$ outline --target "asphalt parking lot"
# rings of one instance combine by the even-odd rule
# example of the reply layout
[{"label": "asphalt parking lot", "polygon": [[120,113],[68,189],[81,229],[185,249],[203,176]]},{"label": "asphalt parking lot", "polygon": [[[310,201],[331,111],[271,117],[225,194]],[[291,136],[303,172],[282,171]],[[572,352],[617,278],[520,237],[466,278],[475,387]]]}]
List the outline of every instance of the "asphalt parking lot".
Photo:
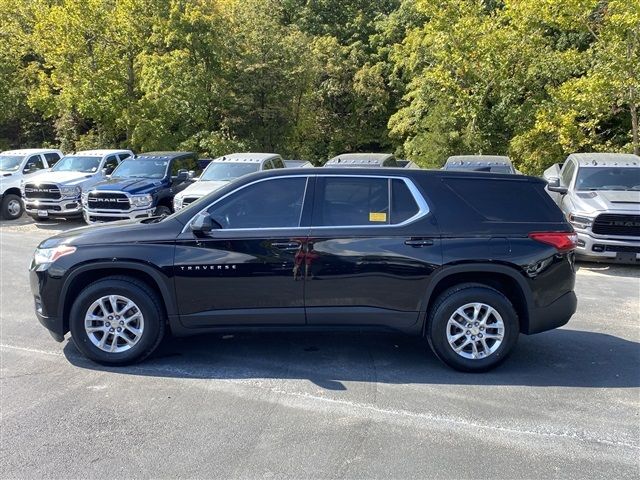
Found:
[{"label": "asphalt parking lot", "polygon": [[1,386],[0,473],[1,478],[355,478],[639,478],[640,468],[640,268],[580,263],[577,284],[579,311],[565,328],[529,337],[522,336],[511,360],[493,372],[478,375],[458,373],[440,364],[421,341],[400,336],[368,334],[249,334],[168,339],[146,363],[126,368],[103,368],[83,358],[69,340],[58,345],[34,318],[26,267],[35,245],[48,236],[81,223],[49,222],[36,225],[27,219],[0,223],[0,340]]}]

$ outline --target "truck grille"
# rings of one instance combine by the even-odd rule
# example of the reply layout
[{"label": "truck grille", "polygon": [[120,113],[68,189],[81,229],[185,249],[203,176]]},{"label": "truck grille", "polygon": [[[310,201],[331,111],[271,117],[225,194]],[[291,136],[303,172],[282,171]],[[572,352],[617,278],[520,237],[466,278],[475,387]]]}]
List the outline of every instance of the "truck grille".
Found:
[{"label": "truck grille", "polygon": [[29,200],[34,199],[34,200],[39,199],[56,200],[61,198],[60,190],[58,186],[54,184],[33,184],[27,183],[24,188],[25,198]]},{"label": "truck grille", "polygon": [[640,236],[640,215],[601,214],[594,221],[592,229],[593,233],[604,235],[623,236]]},{"label": "truck grille", "polygon": [[128,198],[125,194],[106,192],[90,192],[87,199],[88,207],[89,209],[100,210],[116,210],[124,211],[130,209],[130,202]]}]

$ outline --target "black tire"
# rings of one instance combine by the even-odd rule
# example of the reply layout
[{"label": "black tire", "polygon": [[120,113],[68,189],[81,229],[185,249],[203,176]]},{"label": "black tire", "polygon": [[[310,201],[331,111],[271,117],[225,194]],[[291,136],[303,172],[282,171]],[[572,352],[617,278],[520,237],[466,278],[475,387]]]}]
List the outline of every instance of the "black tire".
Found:
[{"label": "black tire", "polygon": [[[141,361],[150,355],[157,347],[163,338],[166,327],[166,319],[158,294],[144,283],[130,277],[120,276],[104,278],[93,283],[80,292],[71,309],[69,321],[69,325],[73,342],[80,351],[91,360],[104,365],[125,365]],[[121,295],[133,301],[139,308],[144,318],[144,328],[139,340],[127,351],[116,353],[105,352],[92,343],[85,329],[84,324],[85,315],[93,302],[107,295]]]},{"label": "black tire", "polygon": [[168,216],[172,214],[172,212],[170,208],[166,206],[161,205],[157,207],[156,208],[154,212],[154,216],[162,216],[160,217]]},{"label": "black tire", "polygon": [[[0,207],[0,218],[7,220],[14,220],[22,216],[24,212],[24,204],[22,201],[21,197],[15,194],[7,194],[2,197],[2,201]],[[18,210],[15,209],[16,201],[19,206]]]},{"label": "black tire", "polygon": [[[438,297],[430,310],[427,321],[426,334],[430,347],[439,359],[454,369],[466,372],[483,372],[494,368],[506,359],[513,349],[519,336],[519,322],[517,314],[512,304],[504,294],[488,286],[480,284],[460,284],[445,291]],[[447,338],[447,325],[450,318],[460,307],[471,303],[483,303],[495,309],[502,318],[504,326],[504,336],[502,342],[494,352],[483,358],[470,359],[465,358],[454,351]]]}]

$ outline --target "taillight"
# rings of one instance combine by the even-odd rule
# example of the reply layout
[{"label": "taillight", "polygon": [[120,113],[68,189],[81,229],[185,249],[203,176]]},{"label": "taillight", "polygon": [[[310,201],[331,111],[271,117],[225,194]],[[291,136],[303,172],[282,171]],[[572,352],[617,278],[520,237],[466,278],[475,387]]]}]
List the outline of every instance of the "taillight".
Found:
[{"label": "taillight", "polygon": [[570,251],[576,248],[578,238],[576,233],[572,232],[533,232],[529,234],[529,238],[552,246],[562,253]]}]

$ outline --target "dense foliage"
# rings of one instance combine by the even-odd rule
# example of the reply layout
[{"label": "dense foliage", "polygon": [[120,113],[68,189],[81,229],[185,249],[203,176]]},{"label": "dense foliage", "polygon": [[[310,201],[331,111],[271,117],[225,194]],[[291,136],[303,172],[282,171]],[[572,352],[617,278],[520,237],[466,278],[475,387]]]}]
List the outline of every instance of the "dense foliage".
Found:
[{"label": "dense foliage", "polygon": [[0,0],[0,148],[57,144],[65,151],[94,147],[127,146],[135,150],[186,149],[213,156],[240,149],[276,151],[289,158],[309,158],[317,162],[342,151],[391,151],[426,166],[440,166],[449,154],[461,153],[510,154],[522,170],[533,173],[575,151],[638,151],[638,109],[640,105],[640,1],[619,0],[335,0]]}]

